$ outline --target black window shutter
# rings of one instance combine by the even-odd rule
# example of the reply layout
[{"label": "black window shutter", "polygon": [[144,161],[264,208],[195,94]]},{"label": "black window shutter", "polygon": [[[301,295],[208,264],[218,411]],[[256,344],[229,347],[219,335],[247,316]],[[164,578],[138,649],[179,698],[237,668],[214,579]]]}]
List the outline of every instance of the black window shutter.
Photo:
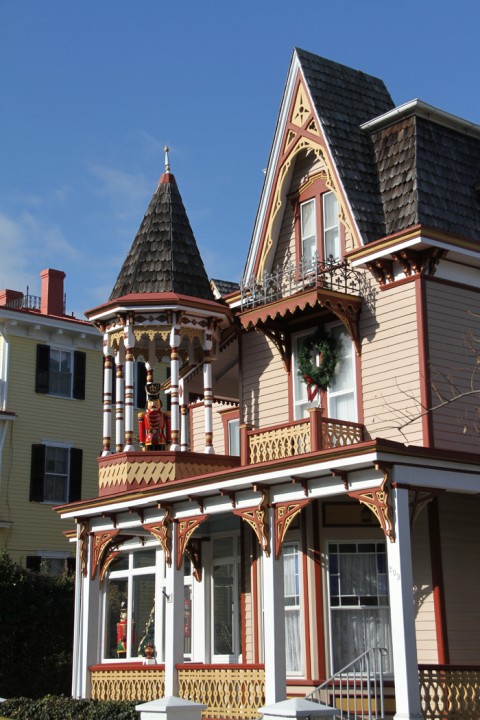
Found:
[{"label": "black window shutter", "polygon": [[76,566],[75,557],[67,557],[66,560],[66,564],[67,574],[71,574],[75,572]]},{"label": "black window shutter", "polygon": [[26,559],[26,565],[27,569],[36,572],[40,572],[41,566],[41,559],[43,559],[39,556],[27,556]]},{"label": "black window shutter", "polygon": [[137,362],[136,390],[136,407],[142,409],[146,407],[146,397],[145,388],[147,377],[147,373],[145,363],[141,362]]},{"label": "black window shutter", "polygon": [[78,448],[70,448],[70,471],[69,496],[68,501],[73,502],[81,499],[82,466],[83,450]]},{"label": "black window shutter", "polygon": [[38,393],[49,393],[49,371],[50,349],[49,345],[39,344],[37,347],[35,391]]},{"label": "black window shutter", "polygon": [[74,351],[74,364],[73,387],[73,398],[85,400],[85,389],[86,367],[86,353],[81,351]]},{"label": "black window shutter", "polygon": [[31,468],[30,491],[30,501],[39,502],[43,502],[44,498],[44,488],[45,462],[46,446],[41,444],[35,444],[31,446]]}]

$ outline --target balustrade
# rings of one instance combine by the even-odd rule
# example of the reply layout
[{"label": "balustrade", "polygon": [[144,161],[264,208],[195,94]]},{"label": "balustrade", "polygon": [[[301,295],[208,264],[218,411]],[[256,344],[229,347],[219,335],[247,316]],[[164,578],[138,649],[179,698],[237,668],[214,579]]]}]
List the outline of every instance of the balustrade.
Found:
[{"label": "balustrade", "polygon": [[419,670],[420,687],[422,710],[425,720],[477,720],[480,716],[480,667],[429,665],[420,665]]},{"label": "balustrade", "polygon": [[254,430],[246,425],[241,428],[243,435],[241,443],[242,457],[241,464],[252,464],[280,459],[325,449],[332,449],[361,442],[363,438],[363,425],[329,418],[323,418],[321,407],[309,410],[310,418],[305,420],[296,421],[258,430]]}]

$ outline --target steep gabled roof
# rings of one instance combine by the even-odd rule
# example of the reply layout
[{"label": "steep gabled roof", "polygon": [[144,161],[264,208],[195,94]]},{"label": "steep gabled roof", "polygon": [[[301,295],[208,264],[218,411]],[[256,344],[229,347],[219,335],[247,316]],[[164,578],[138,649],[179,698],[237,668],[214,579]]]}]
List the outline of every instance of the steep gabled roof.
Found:
[{"label": "steep gabled roof", "polygon": [[366,242],[376,239],[386,233],[372,141],[368,134],[360,128],[363,123],[386,112],[395,106],[383,80],[296,48],[296,53],[337,169],[360,232]]},{"label": "steep gabled roof", "polygon": [[162,176],[128,254],[121,269],[109,300],[135,293],[174,293],[213,301],[213,294],[174,176],[168,169]]}]

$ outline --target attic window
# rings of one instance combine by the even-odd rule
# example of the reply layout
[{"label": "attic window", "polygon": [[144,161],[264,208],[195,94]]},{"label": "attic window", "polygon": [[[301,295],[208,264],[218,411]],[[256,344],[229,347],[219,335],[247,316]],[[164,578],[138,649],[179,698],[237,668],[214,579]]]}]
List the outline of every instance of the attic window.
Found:
[{"label": "attic window", "polygon": [[[336,196],[331,190],[317,195],[300,203],[299,254],[304,263],[310,264],[317,256],[322,262],[327,262],[332,256],[335,261],[341,258],[341,251],[339,213],[339,206]],[[317,237],[321,237],[321,243],[317,243]]]}]

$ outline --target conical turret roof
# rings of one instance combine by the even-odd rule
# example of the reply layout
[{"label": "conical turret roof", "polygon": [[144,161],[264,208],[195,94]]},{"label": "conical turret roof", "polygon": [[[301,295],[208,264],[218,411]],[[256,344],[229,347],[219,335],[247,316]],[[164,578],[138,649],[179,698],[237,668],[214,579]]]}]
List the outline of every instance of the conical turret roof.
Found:
[{"label": "conical turret roof", "polygon": [[167,154],[166,159],[166,171],[161,178],[128,254],[121,269],[109,300],[132,294],[173,293],[209,300],[214,300],[213,294],[174,176],[170,171]]}]

